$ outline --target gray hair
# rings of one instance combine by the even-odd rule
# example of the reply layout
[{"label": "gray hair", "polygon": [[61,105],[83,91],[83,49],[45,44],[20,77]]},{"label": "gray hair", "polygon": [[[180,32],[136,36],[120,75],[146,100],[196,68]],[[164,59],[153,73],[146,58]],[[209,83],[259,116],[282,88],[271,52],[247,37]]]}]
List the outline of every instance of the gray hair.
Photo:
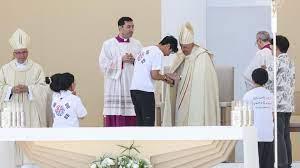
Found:
[{"label": "gray hair", "polygon": [[257,31],[256,38],[257,40],[261,40],[265,42],[270,41],[271,40],[270,35],[267,31],[259,31],[258,33]]}]

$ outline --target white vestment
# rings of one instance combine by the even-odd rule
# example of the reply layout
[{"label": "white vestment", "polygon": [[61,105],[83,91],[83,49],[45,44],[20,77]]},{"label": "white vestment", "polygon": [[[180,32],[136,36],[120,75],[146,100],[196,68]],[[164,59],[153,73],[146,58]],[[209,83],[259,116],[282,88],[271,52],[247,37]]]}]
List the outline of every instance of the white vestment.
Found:
[{"label": "white vestment", "polygon": [[114,115],[131,116],[135,116],[134,106],[133,106],[130,94],[130,90],[131,82],[132,77],[134,68],[133,64],[126,63],[122,63],[122,58],[126,53],[131,54],[135,57],[140,52],[142,47],[141,43],[137,40],[130,38],[130,42],[119,42],[116,38],[112,38],[104,42],[99,58],[99,64],[101,69],[104,74],[104,104],[103,115]]},{"label": "white vestment", "polygon": [[170,73],[176,73],[180,75],[181,79],[177,86],[172,87],[168,85],[166,89],[165,104],[163,111],[163,126],[193,126],[216,125],[220,125],[219,91],[218,86],[217,75],[210,57],[210,53],[206,50],[196,45],[195,45],[190,55],[186,56],[181,52],[178,53],[170,69]]},{"label": "white vestment", "polygon": [[268,68],[268,67],[272,65],[274,58],[272,54],[272,53],[271,49],[267,48],[264,48],[264,49],[257,51],[257,52],[254,58],[253,58],[248,66],[245,70],[243,74],[243,75],[245,82],[246,91],[248,91],[254,88],[255,86],[253,82],[252,81],[252,73],[255,69],[260,68],[264,65]]},{"label": "white vestment", "polygon": [[[40,65],[29,59],[23,64],[18,64],[16,60],[13,60],[6,64],[1,67],[0,76],[0,93],[1,99],[0,108],[5,107],[8,102],[19,102],[23,104],[25,116],[25,127],[46,127],[46,121],[47,95],[49,91],[49,87],[44,83],[45,79],[43,70]],[[15,168],[17,166],[21,166],[24,164],[34,164],[31,160],[27,158],[25,154],[19,146],[13,142],[12,143],[8,143],[9,147],[9,151],[8,156],[12,158],[11,162],[8,164],[13,164]],[[27,85],[29,89],[29,93],[16,94],[12,94],[11,88],[19,84]]]},{"label": "white vestment", "polygon": [[[45,83],[45,78],[43,70],[40,65],[36,63],[29,59],[26,62],[21,68],[17,66],[17,62],[15,59],[6,64],[2,66],[0,72],[0,109],[6,106],[7,102],[17,102],[22,103],[25,115],[25,127],[46,127],[46,115],[47,93],[48,87]],[[20,84],[25,85],[29,87],[29,93],[14,94],[10,94],[12,87]]]}]

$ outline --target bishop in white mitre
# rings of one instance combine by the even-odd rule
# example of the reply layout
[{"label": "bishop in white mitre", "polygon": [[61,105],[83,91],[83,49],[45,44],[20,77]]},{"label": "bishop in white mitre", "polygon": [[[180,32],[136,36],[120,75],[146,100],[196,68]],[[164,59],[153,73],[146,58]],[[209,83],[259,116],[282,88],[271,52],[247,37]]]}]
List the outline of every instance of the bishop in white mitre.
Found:
[{"label": "bishop in white mitre", "polygon": [[163,110],[163,126],[203,126],[220,125],[220,117],[219,94],[217,75],[211,58],[213,55],[206,49],[194,43],[194,32],[191,23],[187,23],[182,26],[179,36],[179,42],[181,47],[181,51],[179,51],[170,67],[170,76],[179,76],[174,80],[181,79],[172,86],[166,86],[166,91],[165,102]]},{"label": "bishop in white mitre", "polygon": [[[43,70],[41,66],[28,58],[29,54],[28,47],[30,40],[29,35],[19,28],[16,31],[9,40],[9,42],[13,50],[13,60],[1,67],[0,72],[0,108],[2,112],[5,108],[10,110],[5,112],[13,113],[17,111],[23,113],[22,117],[11,117],[5,118],[1,117],[1,122],[10,124],[5,126],[15,127],[19,126],[28,127],[46,127],[46,114],[47,88],[44,81],[45,79]],[[12,159],[9,165],[13,165],[16,167],[35,167],[32,161],[26,157],[21,148],[14,143],[10,143],[6,146],[8,157]],[[20,105],[19,111],[14,107],[9,107],[17,104]],[[17,120],[23,122],[22,124],[11,124]],[[8,120],[10,121],[3,121]]]},{"label": "bishop in white mitre", "polygon": [[41,66],[28,58],[29,52],[27,48],[30,41],[30,37],[23,30],[19,29],[12,35],[12,37],[8,40],[13,50],[14,59],[9,62],[1,67],[0,72],[0,109],[2,110],[6,107],[10,106],[12,103],[21,105],[20,109],[25,113],[23,117],[24,127],[46,127],[46,111],[47,91],[46,87],[45,82],[44,72]]}]

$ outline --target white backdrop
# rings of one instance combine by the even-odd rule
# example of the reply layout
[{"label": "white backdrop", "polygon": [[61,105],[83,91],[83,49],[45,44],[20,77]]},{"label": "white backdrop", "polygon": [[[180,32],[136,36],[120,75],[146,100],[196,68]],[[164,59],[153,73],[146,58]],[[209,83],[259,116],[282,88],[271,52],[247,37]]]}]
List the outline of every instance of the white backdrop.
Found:
[{"label": "white backdrop", "polygon": [[223,3],[217,4],[216,2],[212,3],[208,3],[207,14],[207,40],[206,38],[208,50],[209,49],[216,54],[216,64],[222,64],[234,66],[235,70],[235,99],[237,100],[241,99],[245,92],[244,81],[242,75],[243,72],[258,49],[255,44],[256,40],[256,34],[258,31],[265,30],[271,33],[271,3],[263,3],[259,1],[260,3],[251,3],[243,0],[243,3],[239,4],[235,3],[230,6],[230,3]]},{"label": "white backdrop", "polygon": [[[162,23],[161,32],[162,37],[170,34],[177,37],[181,25],[188,21],[192,22],[195,32],[195,41],[202,46],[207,48],[215,54],[215,60],[216,64],[230,65],[235,68],[235,94],[234,96],[236,100],[241,99],[245,91],[242,77],[242,73],[257,50],[255,43],[255,36],[257,31],[264,30],[271,32],[271,11],[271,0],[190,0],[161,0],[161,19]],[[165,58],[165,65],[169,65],[173,59],[173,55],[168,58]]]},{"label": "white backdrop", "polygon": [[[206,0],[161,0],[161,26],[162,24],[161,31],[161,36],[163,37],[166,35],[172,35],[177,38],[181,27],[185,22],[189,21],[193,25],[195,33],[195,42],[200,45],[206,47]],[[173,55],[169,57],[165,58],[165,65],[169,65],[173,59]]]}]

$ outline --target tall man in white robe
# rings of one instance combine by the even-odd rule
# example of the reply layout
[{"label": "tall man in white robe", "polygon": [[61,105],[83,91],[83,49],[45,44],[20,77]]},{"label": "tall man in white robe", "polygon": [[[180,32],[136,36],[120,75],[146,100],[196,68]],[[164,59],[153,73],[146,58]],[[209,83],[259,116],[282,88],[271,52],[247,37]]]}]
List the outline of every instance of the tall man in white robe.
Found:
[{"label": "tall man in white robe", "polygon": [[165,105],[163,109],[163,126],[197,126],[216,125],[220,125],[219,89],[218,84],[217,75],[211,58],[212,54],[207,50],[199,46],[194,43],[194,34],[193,29],[190,23],[186,23],[182,28],[179,37],[179,42],[182,50],[178,52],[170,68],[170,75],[175,80],[179,79],[173,87],[169,86],[166,87]]},{"label": "tall man in white robe", "polygon": [[263,69],[271,68],[273,68],[269,66],[272,65],[274,57],[273,57],[270,40],[270,36],[268,32],[264,31],[259,31],[256,35],[256,43],[259,50],[257,51],[255,56],[252,59],[250,63],[243,73],[243,75],[245,82],[246,91],[248,91],[254,88],[255,87],[253,82],[252,81],[252,76],[251,76],[253,71],[258,68],[265,68]]},{"label": "tall man in white robe", "polygon": [[[47,87],[44,82],[45,78],[44,76],[44,72],[41,66],[30,59],[28,59],[29,52],[27,48],[30,42],[30,37],[23,30],[19,29],[11,36],[9,42],[13,50],[14,59],[1,67],[0,72],[0,107],[3,111],[3,108],[8,106],[9,103],[17,103],[23,105],[25,127],[46,127],[46,111],[47,91]],[[15,151],[15,163],[17,167],[35,167],[31,160],[27,158],[21,149],[16,145],[14,145]]]},{"label": "tall man in white robe", "polygon": [[30,37],[22,30],[18,29],[12,36],[9,41],[11,46],[13,50],[14,59],[8,63],[2,66],[0,70],[0,105],[1,109],[11,102],[16,102],[20,103],[23,107],[25,115],[25,127],[46,127],[46,101],[47,95],[45,81],[44,72],[41,66],[28,58],[29,53],[27,47],[30,41]]},{"label": "tall man in white robe", "polygon": [[134,28],[133,20],[129,17],[121,17],[118,22],[119,33],[117,36],[110,39],[104,42],[102,48],[99,58],[100,67],[104,75],[104,109],[103,107],[104,125],[106,127],[129,126],[135,126],[136,122],[135,113],[130,94],[130,89],[131,83],[134,67],[134,61],[136,56],[141,50],[142,46],[140,42],[132,37]]}]

